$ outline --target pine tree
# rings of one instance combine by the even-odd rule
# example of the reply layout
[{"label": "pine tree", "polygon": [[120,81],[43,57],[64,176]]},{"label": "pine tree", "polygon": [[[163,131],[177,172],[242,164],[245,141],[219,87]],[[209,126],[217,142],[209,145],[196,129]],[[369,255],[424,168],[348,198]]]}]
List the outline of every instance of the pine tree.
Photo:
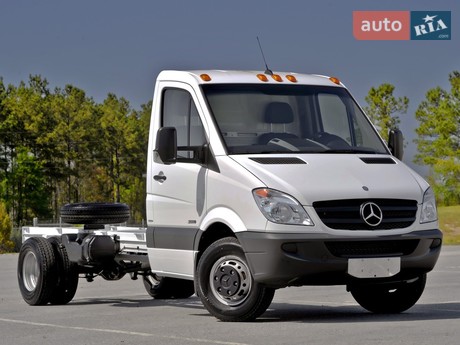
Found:
[{"label": "pine tree", "polygon": [[372,87],[365,99],[369,106],[363,108],[375,126],[379,128],[379,133],[384,140],[388,142],[388,136],[389,130],[397,128],[400,122],[399,117],[396,113],[406,113],[408,108],[409,100],[407,97],[403,97],[395,98],[393,94],[395,87],[391,84],[385,83],[376,88]]},{"label": "pine tree", "polygon": [[426,94],[426,98],[419,106],[416,112],[416,118],[420,124],[416,131],[418,138],[414,141],[417,143],[418,153],[415,158],[415,163],[429,165],[432,170],[432,177],[434,188],[439,200],[446,205],[460,204],[460,72],[454,71],[449,76],[449,80],[451,87],[450,92],[438,87],[429,90]]}]

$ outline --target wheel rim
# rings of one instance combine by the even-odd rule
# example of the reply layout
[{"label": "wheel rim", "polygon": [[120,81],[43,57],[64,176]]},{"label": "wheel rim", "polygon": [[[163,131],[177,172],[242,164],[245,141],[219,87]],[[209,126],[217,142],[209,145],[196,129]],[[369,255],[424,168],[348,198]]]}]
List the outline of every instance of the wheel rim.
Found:
[{"label": "wheel rim", "polygon": [[161,279],[163,278],[159,278],[156,274],[149,274],[145,276],[144,275],[144,280],[150,287],[150,289],[153,289],[157,287],[161,282]]},{"label": "wheel rim", "polygon": [[23,280],[25,288],[29,291],[33,291],[36,289],[38,280],[40,275],[40,270],[37,258],[34,252],[28,251],[24,258],[23,265]]},{"label": "wheel rim", "polygon": [[210,283],[211,291],[218,301],[229,306],[236,306],[244,302],[248,297],[250,293],[252,285],[252,278],[248,266],[236,256],[226,256],[219,259],[213,266],[210,272]]}]

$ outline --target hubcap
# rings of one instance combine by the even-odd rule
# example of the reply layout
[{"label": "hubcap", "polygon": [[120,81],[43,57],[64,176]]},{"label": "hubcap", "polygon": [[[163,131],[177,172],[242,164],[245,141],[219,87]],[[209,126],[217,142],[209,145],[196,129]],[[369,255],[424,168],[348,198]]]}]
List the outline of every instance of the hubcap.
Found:
[{"label": "hubcap", "polygon": [[23,279],[24,285],[27,290],[32,292],[36,289],[38,280],[40,275],[40,270],[38,262],[35,253],[28,251],[24,258],[23,265]]},{"label": "hubcap", "polygon": [[235,306],[240,304],[246,300],[251,290],[251,281],[252,279],[247,265],[238,258],[234,256],[226,256],[217,261],[212,267],[210,275],[210,284],[213,295],[222,303],[231,306]]}]

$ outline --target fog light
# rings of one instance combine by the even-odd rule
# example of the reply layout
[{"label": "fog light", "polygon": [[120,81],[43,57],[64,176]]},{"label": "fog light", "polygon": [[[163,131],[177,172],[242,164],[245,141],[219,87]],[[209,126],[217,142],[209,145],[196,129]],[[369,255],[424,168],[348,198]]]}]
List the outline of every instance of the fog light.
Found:
[{"label": "fog light", "polygon": [[298,252],[297,244],[295,243],[286,243],[282,245],[282,250],[288,253],[295,254]]},{"label": "fog light", "polygon": [[431,246],[430,244],[430,249],[438,248],[442,243],[442,239],[436,238],[438,239],[433,239]]}]

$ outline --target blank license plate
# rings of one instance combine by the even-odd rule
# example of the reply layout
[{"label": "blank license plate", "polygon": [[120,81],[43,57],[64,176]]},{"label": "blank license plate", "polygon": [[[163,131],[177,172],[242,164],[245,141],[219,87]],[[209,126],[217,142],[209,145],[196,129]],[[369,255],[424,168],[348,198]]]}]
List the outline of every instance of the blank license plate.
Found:
[{"label": "blank license plate", "polygon": [[355,277],[360,278],[379,278],[390,277],[395,275],[400,272],[401,264],[401,257],[393,257],[391,258],[371,258],[349,259],[348,262],[348,274]]}]

